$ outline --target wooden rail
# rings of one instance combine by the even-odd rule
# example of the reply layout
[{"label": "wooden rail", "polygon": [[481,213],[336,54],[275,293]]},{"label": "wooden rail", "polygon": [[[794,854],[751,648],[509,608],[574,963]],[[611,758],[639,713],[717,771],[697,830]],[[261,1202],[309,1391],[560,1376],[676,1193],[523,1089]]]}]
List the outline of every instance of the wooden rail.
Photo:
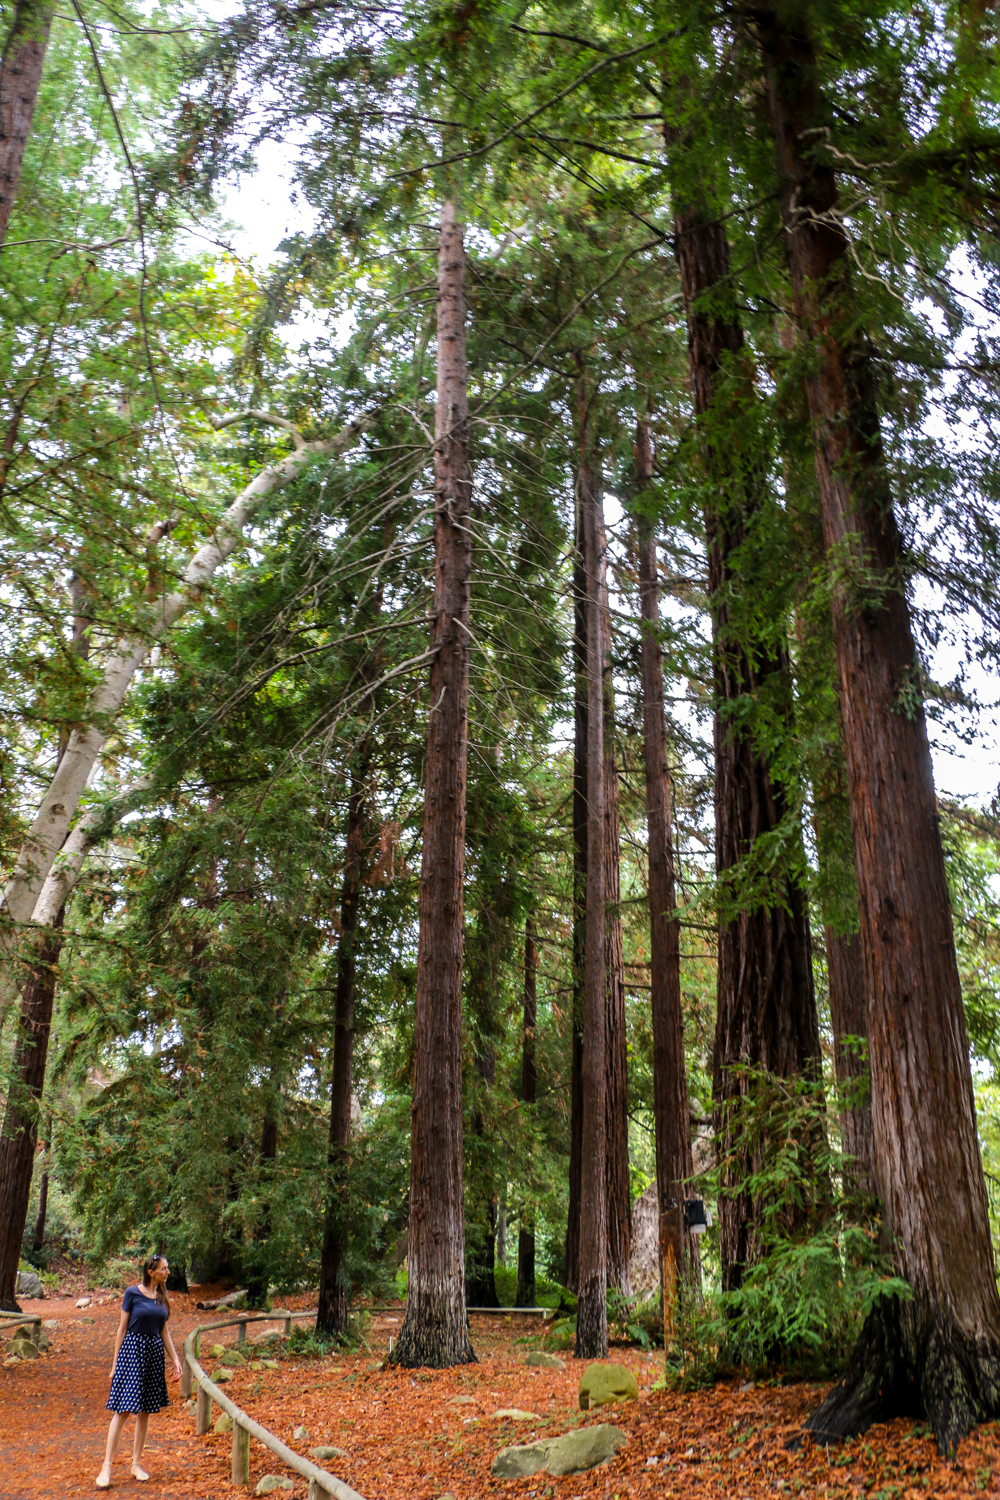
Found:
[{"label": "wooden rail", "polygon": [[246,1324],[253,1322],[283,1322],[286,1335],[290,1334],[293,1318],[315,1318],[316,1312],[291,1312],[284,1310],[271,1313],[243,1315],[196,1327],[183,1342],[181,1396],[188,1398],[193,1383],[197,1385],[196,1412],[196,1434],[201,1435],[210,1430],[212,1402],[233,1420],[231,1478],[233,1485],[247,1485],[249,1481],[249,1441],[251,1437],[262,1443],[288,1467],[309,1481],[309,1500],[363,1500],[351,1487],[292,1450],[238,1407],[209,1377],[199,1363],[201,1334],[234,1325],[238,1328],[237,1347],[246,1343]]},{"label": "wooden rail", "polygon": [[35,1324],[40,1331],[42,1320],[41,1315],[20,1314],[22,1315],[11,1314],[7,1317],[0,1316],[0,1331],[7,1327],[20,1327],[26,1324]]}]

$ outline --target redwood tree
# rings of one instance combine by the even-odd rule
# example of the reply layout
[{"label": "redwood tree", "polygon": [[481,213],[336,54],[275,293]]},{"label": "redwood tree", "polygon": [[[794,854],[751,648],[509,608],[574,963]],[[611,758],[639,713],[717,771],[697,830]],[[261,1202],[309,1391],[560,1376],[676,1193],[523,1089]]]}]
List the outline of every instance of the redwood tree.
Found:
[{"label": "redwood tree", "polygon": [[711,498],[705,507],[709,592],[713,628],[715,791],[715,863],[721,899],[713,1089],[724,1164],[719,1212],[723,1288],[731,1291],[741,1286],[745,1266],[761,1256],[761,1205],[739,1187],[753,1168],[729,1124],[732,1103],[748,1086],[747,1064],[782,1076],[820,1073],[820,1050],[806,894],[793,873],[785,874],[778,892],[748,899],[733,888],[732,877],[760,839],[777,828],[789,811],[753,725],[754,707],[763,700],[780,713],[791,709],[788,657],[777,630],[751,637],[753,609],[736,621],[733,609],[756,590],[746,573],[752,518],[764,500],[762,466],[745,437],[752,424],[754,398],[744,360],[744,342],[731,275],[725,230],[718,213],[678,179],[676,132],[666,132],[675,182],[675,248],[687,318],[688,363],[694,412],[700,429],[699,457]]},{"label": "redwood tree", "polygon": [[638,422],[634,454],[639,495],[639,573],[642,626],[641,649],[643,737],[647,826],[648,893],[650,912],[650,966],[655,1147],[665,1343],[669,1343],[681,1283],[695,1283],[701,1272],[696,1240],[686,1228],[682,1204],[693,1169],[686,1073],[680,966],[680,931],[677,916],[671,832],[671,778],[668,764],[655,527],[642,493],[653,480],[653,463],[648,424]]},{"label": "redwood tree", "polygon": [[816,54],[803,6],[753,12],[783,200],[784,228],[796,320],[808,347],[805,382],[812,427],[825,546],[835,566],[832,599],[866,982],[875,1158],[887,1227],[895,1239],[899,1271],[912,1287],[912,1299],[882,1301],[870,1312],[845,1376],[808,1421],[822,1440],[838,1439],[896,1415],[926,1415],[941,1451],[951,1451],[971,1426],[1000,1412],[1000,1313],[983,1170],[977,1137],[968,1046],[921,688],[921,674],[903,582],[902,547],[883,447],[871,362],[857,321],[833,160],[820,144],[834,117],[822,99]]},{"label": "redwood tree", "polygon": [[427,745],[415,1016],[407,1307],[392,1362],[405,1366],[449,1366],[476,1360],[468,1335],[465,1293],[461,1050],[462,1016],[463,894],[468,726],[471,549],[469,522],[471,502],[465,323],[465,259],[463,229],[452,201],[442,206],[438,257],[437,378],[434,535],[435,575]]},{"label": "redwood tree", "polygon": [[[535,920],[529,913],[525,923],[521,1103],[532,1107],[536,1099],[537,1074],[535,1032],[537,1021],[537,954]],[[515,1306],[530,1307],[535,1303],[535,1244],[534,1219],[522,1211],[518,1240],[517,1280]]]},{"label": "redwood tree", "polygon": [[5,41],[0,66],[0,246],[5,240],[11,211],[20,179],[23,159],[41,80],[54,7],[50,0],[17,0]]}]

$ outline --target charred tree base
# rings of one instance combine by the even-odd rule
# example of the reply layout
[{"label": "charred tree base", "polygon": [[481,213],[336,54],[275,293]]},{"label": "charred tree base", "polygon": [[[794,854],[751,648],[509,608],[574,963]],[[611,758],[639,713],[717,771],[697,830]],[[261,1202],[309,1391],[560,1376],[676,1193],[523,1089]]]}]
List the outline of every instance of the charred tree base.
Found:
[{"label": "charred tree base", "polygon": [[448,1368],[459,1365],[478,1363],[469,1338],[467,1314],[463,1303],[437,1295],[417,1294],[411,1287],[399,1339],[389,1357],[388,1363],[403,1368]]},{"label": "charred tree base", "polygon": [[953,1456],[961,1439],[978,1423],[995,1418],[1000,1412],[1000,1346],[960,1333],[943,1313],[921,1305],[918,1299],[904,1303],[895,1298],[882,1301],[869,1314],[844,1376],[804,1425],[818,1443],[831,1445],[866,1431],[874,1423],[901,1417],[925,1419],[932,1427],[941,1456]]},{"label": "charred tree base", "polygon": [[591,1359],[607,1358],[608,1351],[608,1339],[606,1293],[606,1283],[603,1277],[593,1277],[581,1288],[578,1296],[576,1337],[574,1354],[576,1358]]}]

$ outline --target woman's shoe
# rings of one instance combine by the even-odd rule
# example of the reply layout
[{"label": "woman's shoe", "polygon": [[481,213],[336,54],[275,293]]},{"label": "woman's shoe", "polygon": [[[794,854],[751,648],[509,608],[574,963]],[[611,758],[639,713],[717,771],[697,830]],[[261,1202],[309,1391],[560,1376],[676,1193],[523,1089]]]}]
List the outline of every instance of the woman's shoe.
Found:
[{"label": "woman's shoe", "polygon": [[100,1490],[108,1490],[111,1486],[111,1480],[102,1481],[102,1480],[99,1474],[95,1482],[95,1487]]},{"label": "woman's shoe", "polygon": [[133,1478],[140,1482],[148,1481],[150,1477],[149,1473],[142,1469],[139,1465],[133,1464],[131,1470],[131,1474]]}]

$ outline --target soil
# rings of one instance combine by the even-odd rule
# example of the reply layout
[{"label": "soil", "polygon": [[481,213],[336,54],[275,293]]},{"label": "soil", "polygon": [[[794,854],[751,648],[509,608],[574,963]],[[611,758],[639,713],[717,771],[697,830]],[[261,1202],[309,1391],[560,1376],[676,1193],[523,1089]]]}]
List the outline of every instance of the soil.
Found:
[{"label": "soil", "polygon": [[[785,1447],[826,1388],[733,1383],[686,1395],[661,1388],[662,1355],[614,1347],[609,1358],[633,1370],[640,1400],[583,1414],[578,1411],[577,1392],[582,1366],[565,1355],[565,1370],[527,1367],[524,1354],[542,1342],[536,1318],[474,1316],[472,1334],[479,1364],[442,1372],[382,1369],[389,1338],[399,1333],[402,1308],[375,1316],[366,1335],[368,1348],[349,1355],[314,1357],[279,1346],[279,1370],[239,1368],[227,1389],[236,1402],[298,1452],[323,1443],[344,1449],[348,1457],[322,1463],[368,1500],[481,1500],[509,1495],[531,1500],[623,1500],[627,1497],[757,1500],[799,1494],[833,1500],[1000,1495],[1000,1423],[983,1426],[962,1444],[955,1465],[939,1459],[926,1424],[901,1421],[871,1429],[865,1437],[828,1452],[808,1442],[796,1453]],[[0,1500],[34,1500],[91,1494],[103,1453],[110,1360],[120,1295],[95,1293],[92,1306],[78,1311],[71,1299],[51,1297],[23,1308],[57,1320],[52,1350],[37,1361],[0,1367]],[[152,1419],[144,1461],[152,1480],[143,1486],[129,1478],[130,1428],[126,1428],[114,1476],[114,1491],[169,1500],[232,1500],[229,1437],[195,1437],[193,1415],[181,1409],[177,1384],[169,1382],[171,1407]],[[494,1481],[489,1471],[499,1448],[598,1421],[612,1421],[629,1439],[608,1466],[559,1480],[543,1474],[519,1481]],[[173,1295],[171,1326],[177,1346],[190,1328],[218,1316],[194,1309],[208,1289],[196,1288],[191,1296]],[[262,1474],[288,1472],[259,1445],[251,1443],[251,1490]],[[203,1340],[203,1364],[211,1371],[210,1344],[234,1342],[236,1329],[213,1334]],[[275,1493],[306,1500],[306,1482],[294,1475],[294,1490]],[[496,1416],[507,1407],[536,1414],[525,1421]],[[251,1327],[251,1339],[280,1323]],[[309,1438],[292,1437],[303,1424]]]}]

